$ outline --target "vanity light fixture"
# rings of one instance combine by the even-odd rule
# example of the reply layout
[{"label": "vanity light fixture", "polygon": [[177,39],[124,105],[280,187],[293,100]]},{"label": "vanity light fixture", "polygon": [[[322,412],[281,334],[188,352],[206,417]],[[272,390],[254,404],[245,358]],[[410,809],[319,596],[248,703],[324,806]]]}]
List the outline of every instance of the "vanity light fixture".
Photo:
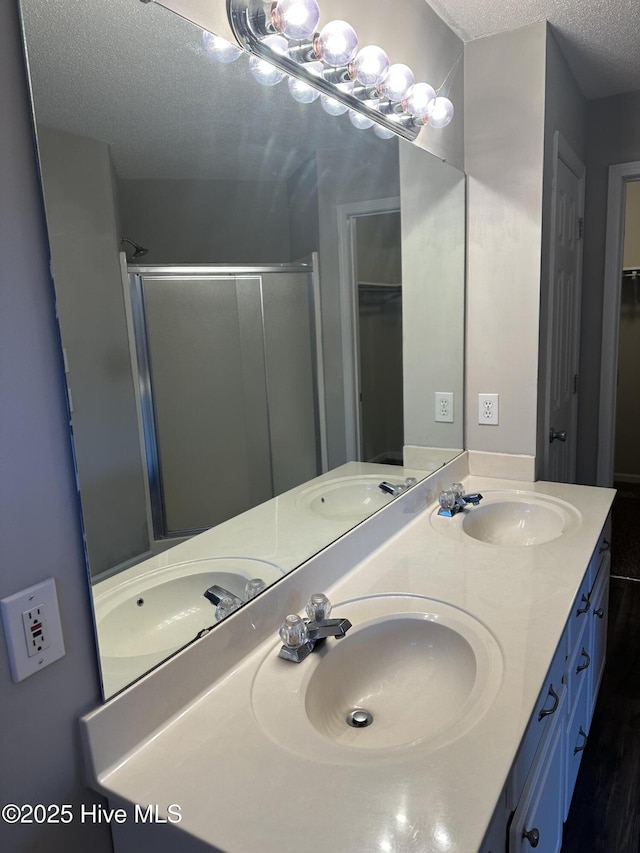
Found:
[{"label": "vanity light fixture", "polygon": [[[232,29],[239,43],[249,52],[253,75],[264,85],[274,85],[287,75],[294,80],[288,83],[292,96],[304,103],[317,99],[309,93],[310,89],[320,92],[323,110],[335,116],[348,111],[353,125],[362,128],[373,127],[382,139],[397,134],[413,142],[424,125],[443,128],[453,119],[453,104],[427,83],[415,83],[412,69],[401,63],[391,64],[384,50],[376,45],[367,45],[359,49],[357,33],[347,21],[332,20],[319,29],[320,11],[317,0],[227,0],[227,9]],[[282,74],[268,73],[265,67],[270,62]]]}]

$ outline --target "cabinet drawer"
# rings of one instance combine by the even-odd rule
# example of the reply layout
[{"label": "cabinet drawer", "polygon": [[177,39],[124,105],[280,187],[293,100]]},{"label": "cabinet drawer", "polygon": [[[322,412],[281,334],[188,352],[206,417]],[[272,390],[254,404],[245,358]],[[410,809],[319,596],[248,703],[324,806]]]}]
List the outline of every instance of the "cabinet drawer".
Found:
[{"label": "cabinet drawer", "polygon": [[563,821],[567,817],[584,748],[586,744],[589,730],[589,712],[588,708],[590,687],[589,681],[586,677],[579,682],[579,688],[575,699],[574,706],[567,725],[565,785],[565,801]]},{"label": "cabinet drawer", "polygon": [[508,793],[510,808],[514,808],[519,800],[540,743],[545,732],[560,712],[561,699],[563,703],[566,688],[563,679],[566,666],[567,644],[567,634],[565,630],[544,683],[522,741],[510,776]]},{"label": "cabinet drawer", "polygon": [[[576,638],[567,669],[568,713],[571,714],[577,695],[582,683],[588,681],[590,677],[592,664],[592,656],[591,623],[587,621],[582,623],[582,630]],[[588,615],[592,619],[593,608],[591,608]]]},{"label": "cabinet drawer", "polygon": [[535,847],[538,853],[559,853],[561,847],[564,810],[564,751],[566,730],[564,718],[566,691],[563,691],[558,710],[559,715],[551,725],[548,736],[536,758],[511,824],[509,835],[509,853],[529,853]]},{"label": "cabinet drawer", "polygon": [[610,583],[609,572],[610,557],[607,553],[603,572],[600,576],[592,594],[593,606],[590,618],[592,661],[589,674],[590,678],[588,709],[588,718],[589,722],[592,716],[605,665],[609,599],[609,587]]}]

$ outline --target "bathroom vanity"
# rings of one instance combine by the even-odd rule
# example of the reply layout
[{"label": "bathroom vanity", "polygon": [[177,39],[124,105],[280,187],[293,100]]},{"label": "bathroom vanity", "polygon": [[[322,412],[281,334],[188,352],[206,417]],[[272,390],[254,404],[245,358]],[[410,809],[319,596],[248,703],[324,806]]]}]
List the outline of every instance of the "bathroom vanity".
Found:
[{"label": "bathroom vanity", "polygon": [[[477,466],[466,453],[403,494],[229,618],[211,632],[81,721],[90,784],[126,816],[113,827],[117,852],[142,849],[247,853],[275,851],[470,851],[560,850],[561,836],[604,665],[609,558],[605,527],[614,492],[608,489],[476,476]],[[334,604],[332,616],[348,618],[353,625],[343,640],[328,639],[299,665],[279,659],[278,627],[287,613],[302,613],[310,593],[324,591]],[[458,481],[484,499],[450,519],[438,516],[438,492]],[[374,721],[360,729],[347,726],[346,715],[356,706],[370,712]]]}]

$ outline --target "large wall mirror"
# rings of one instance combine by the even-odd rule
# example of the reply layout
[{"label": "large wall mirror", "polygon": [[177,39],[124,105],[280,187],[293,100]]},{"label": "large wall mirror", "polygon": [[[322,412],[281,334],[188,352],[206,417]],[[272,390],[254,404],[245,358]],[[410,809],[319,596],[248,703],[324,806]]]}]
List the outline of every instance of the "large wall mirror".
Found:
[{"label": "large wall mirror", "polygon": [[[305,105],[291,98],[286,81],[264,88],[251,75],[246,54],[227,64],[213,60],[199,27],[154,4],[130,0],[21,0],[55,288],[64,354],[90,578],[93,590],[105,697],[113,695],[356,524],[461,450],[465,187],[464,174],[409,142],[354,127],[348,115],[327,115],[319,100]],[[438,417],[435,392],[452,393],[454,417]],[[406,446],[417,451],[407,466]]]}]

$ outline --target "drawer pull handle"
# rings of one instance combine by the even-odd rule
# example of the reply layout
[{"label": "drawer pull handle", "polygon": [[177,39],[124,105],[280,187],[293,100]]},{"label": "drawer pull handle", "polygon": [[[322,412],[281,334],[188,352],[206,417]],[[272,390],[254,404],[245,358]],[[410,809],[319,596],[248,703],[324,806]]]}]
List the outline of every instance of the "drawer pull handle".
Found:
[{"label": "drawer pull handle", "polygon": [[552,683],[549,688],[548,695],[552,697],[553,700],[553,704],[551,708],[547,710],[544,709],[539,712],[538,719],[540,721],[545,717],[550,715],[554,713],[557,709],[559,702],[559,698],[558,694],[554,691]]},{"label": "drawer pull handle", "polygon": [[584,604],[584,606],[576,610],[576,615],[581,615],[589,610],[591,605],[590,600],[590,596],[583,594],[581,600]]},{"label": "drawer pull handle", "polygon": [[587,741],[587,734],[581,725],[579,728],[579,736],[584,738],[582,745],[574,747],[573,754],[575,755],[579,753],[585,749]]},{"label": "drawer pull handle", "polygon": [[576,674],[581,672],[587,669],[591,662],[591,657],[583,647],[581,654],[586,659],[585,663],[578,665],[576,669]]},{"label": "drawer pull handle", "polygon": [[606,538],[604,538],[602,544],[599,549],[599,553],[602,553],[610,550],[611,548],[611,544]]},{"label": "drawer pull handle", "polygon": [[604,610],[603,608],[599,608],[596,610],[594,610],[594,616],[595,616],[601,619],[604,617]]},{"label": "drawer pull handle", "polygon": [[540,838],[540,834],[538,828],[534,828],[529,831],[523,830],[522,837],[523,839],[527,839],[532,847],[534,848],[538,846]]}]

